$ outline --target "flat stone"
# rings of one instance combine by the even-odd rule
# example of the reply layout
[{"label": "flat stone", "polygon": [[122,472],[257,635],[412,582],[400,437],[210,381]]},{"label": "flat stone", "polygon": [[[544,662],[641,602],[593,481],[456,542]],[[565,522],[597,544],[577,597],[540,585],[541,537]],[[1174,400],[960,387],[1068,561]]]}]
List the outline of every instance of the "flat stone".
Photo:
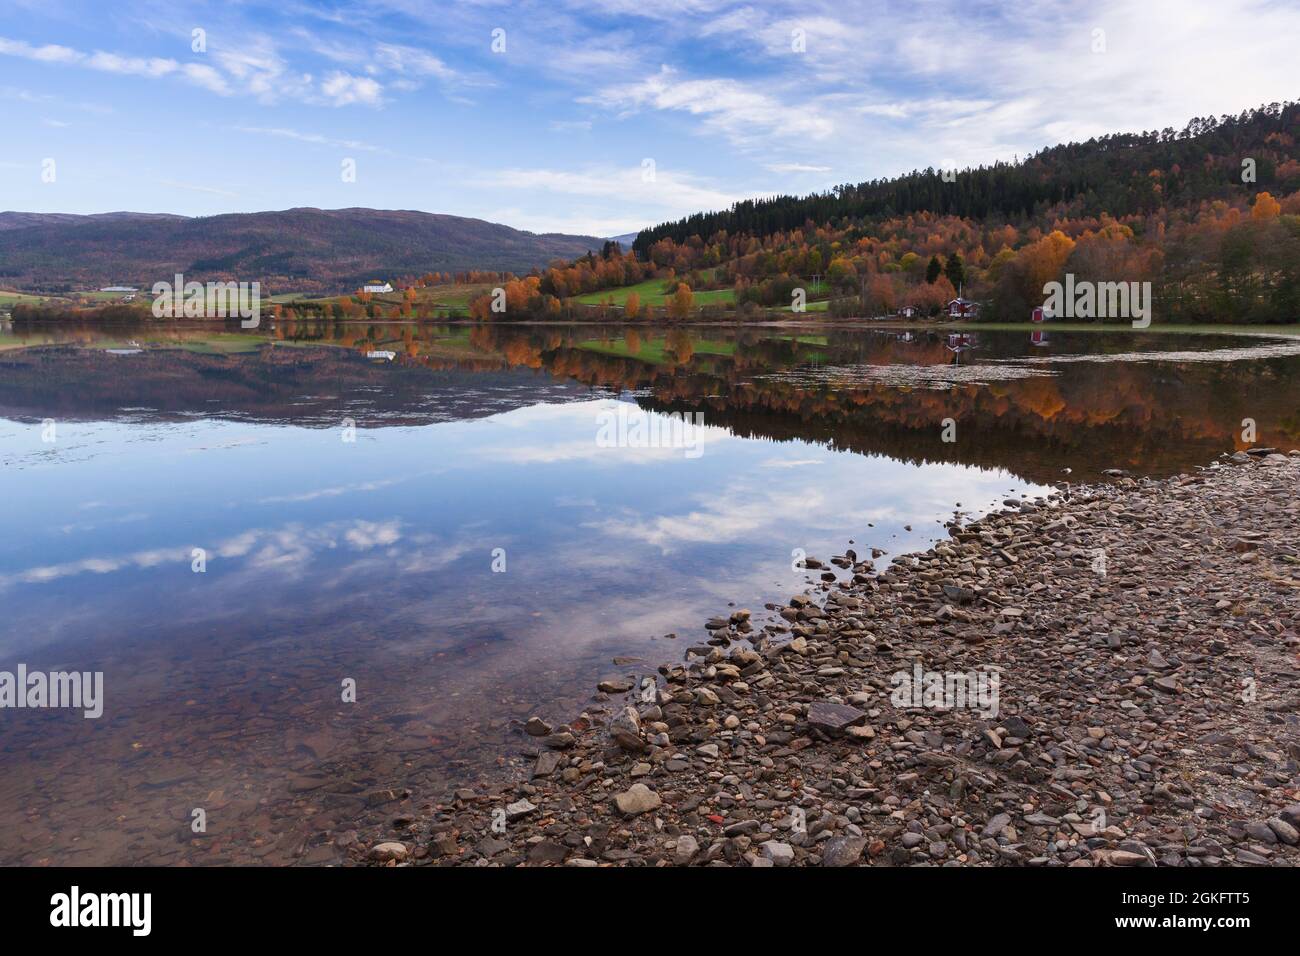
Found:
[{"label": "flat stone", "polygon": [[398,842],[384,842],[372,847],[369,854],[371,859],[383,862],[394,861],[400,862],[405,860],[409,851],[405,844]]},{"label": "flat stone", "polygon": [[864,722],[867,717],[866,713],[854,707],[825,701],[813,701],[808,708],[808,723],[819,729],[835,732],[842,731],[851,726]]},{"label": "flat stone", "polygon": [[532,774],[533,778],[545,778],[550,776],[557,768],[564,759],[561,754],[554,751],[544,751],[539,756]]},{"label": "flat stone", "polygon": [[618,794],[612,799],[619,812],[626,816],[634,816],[659,808],[662,803],[660,796],[643,784],[635,783],[628,790]]},{"label": "flat stone", "polygon": [[562,845],[549,840],[543,840],[531,846],[526,857],[530,863],[539,864],[558,864],[563,862],[569,850]]},{"label": "flat stone", "polygon": [[507,805],[505,809],[507,819],[513,821],[532,813],[537,810],[537,806],[525,798],[514,803]]},{"label": "flat stone", "polygon": [[998,813],[987,822],[981,831],[981,837],[989,838],[998,836],[1006,826],[1010,825],[1011,819],[1010,814],[1004,813]]}]

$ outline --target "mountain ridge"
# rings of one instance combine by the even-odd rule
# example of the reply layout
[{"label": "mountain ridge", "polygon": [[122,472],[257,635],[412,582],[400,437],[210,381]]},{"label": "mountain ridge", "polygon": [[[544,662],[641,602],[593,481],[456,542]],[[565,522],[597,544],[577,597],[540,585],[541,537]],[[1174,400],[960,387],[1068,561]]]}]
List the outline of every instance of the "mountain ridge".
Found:
[{"label": "mountain ridge", "polygon": [[179,272],[194,280],[259,281],[274,291],[326,292],[347,291],[368,280],[471,270],[526,272],[556,259],[571,259],[602,247],[601,237],[525,231],[480,219],[414,210],[296,207],[290,209],[193,217],[162,213],[113,212],[88,215],[0,211],[0,283],[34,291],[60,292],[124,283],[145,287]]}]

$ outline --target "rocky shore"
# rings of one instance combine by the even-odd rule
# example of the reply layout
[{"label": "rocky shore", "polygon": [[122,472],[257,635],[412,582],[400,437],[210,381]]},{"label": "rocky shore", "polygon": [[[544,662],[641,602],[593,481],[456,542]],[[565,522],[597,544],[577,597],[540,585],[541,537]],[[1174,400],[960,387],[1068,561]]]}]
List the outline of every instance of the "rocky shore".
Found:
[{"label": "rocky shore", "polygon": [[519,751],[503,755],[501,779],[446,794],[411,794],[385,831],[362,833],[348,849],[354,862],[390,865],[1071,866],[1274,866],[1300,861],[1300,454],[1254,448],[1177,479],[1139,480],[1116,474],[1109,483],[1060,490],[1047,499],[1008,501],[1000,512],[949,527],[949,540],[881,567],[853,551],[830,559],[821,583],[758,615],[739,609],[713,620],[682,662],[601,679],[592,707],[580,715],[539,713],[519,728]]}]

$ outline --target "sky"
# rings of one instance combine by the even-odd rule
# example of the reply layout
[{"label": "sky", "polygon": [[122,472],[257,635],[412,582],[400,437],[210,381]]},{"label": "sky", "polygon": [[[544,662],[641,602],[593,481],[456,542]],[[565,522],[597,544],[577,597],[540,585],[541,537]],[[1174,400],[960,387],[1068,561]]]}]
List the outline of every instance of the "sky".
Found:
[{"label": "sky", "polygon": [[412,209],[480,218],[529,230],[612,236],[754,196],[808,192],[927,167],[958,168],[1024,156],[1049,145],[1113,132],[1182,127],[1190,117],[1231,113],[1300,95],[1294,63],[1300,20],[1298,0],[1028,0],[1016,3],[946,0],[730,3],[719,0],[462,0],[453,4],[404,0],[225,0],[5,0],[0,7],[0,109],[6,121],[0,160],[0,209],[81,214],[123,210],[203,215],[308,206]]}]

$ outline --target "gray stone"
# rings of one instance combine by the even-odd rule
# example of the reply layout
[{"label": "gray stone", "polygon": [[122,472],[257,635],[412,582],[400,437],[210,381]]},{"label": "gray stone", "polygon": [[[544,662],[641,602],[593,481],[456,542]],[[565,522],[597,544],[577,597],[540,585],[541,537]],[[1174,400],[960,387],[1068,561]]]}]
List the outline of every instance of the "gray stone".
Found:
[{"label": "gray stone", "polygon": [[662,801],[658,794],[643,784],[635,783],[628,790],[618,794],[612,799],[619,812],[626,816],[635,816],[661,807]]},{"label": "gray stone", "polygon": [[832,867],[846,867],[856,865],[860,860],[867,845],[867,838],[862,836],[843,835],[833,837],[825,843],[821,850],[823,866]]},{"label": "gray stone", "polygon": [[770,860],[774,866],[781,867],[789,866],[794,860],[794,850],[789,844],[773,841],[763,843],[760,851],[765,858]]},{"label": "gray stone", "polygon": [[867,717],[866,713],[854,707],[825,701],[813,701],[808,708],[808,723],[819,729],[834,732],[840,732],[851,726],[864,722]]}]

